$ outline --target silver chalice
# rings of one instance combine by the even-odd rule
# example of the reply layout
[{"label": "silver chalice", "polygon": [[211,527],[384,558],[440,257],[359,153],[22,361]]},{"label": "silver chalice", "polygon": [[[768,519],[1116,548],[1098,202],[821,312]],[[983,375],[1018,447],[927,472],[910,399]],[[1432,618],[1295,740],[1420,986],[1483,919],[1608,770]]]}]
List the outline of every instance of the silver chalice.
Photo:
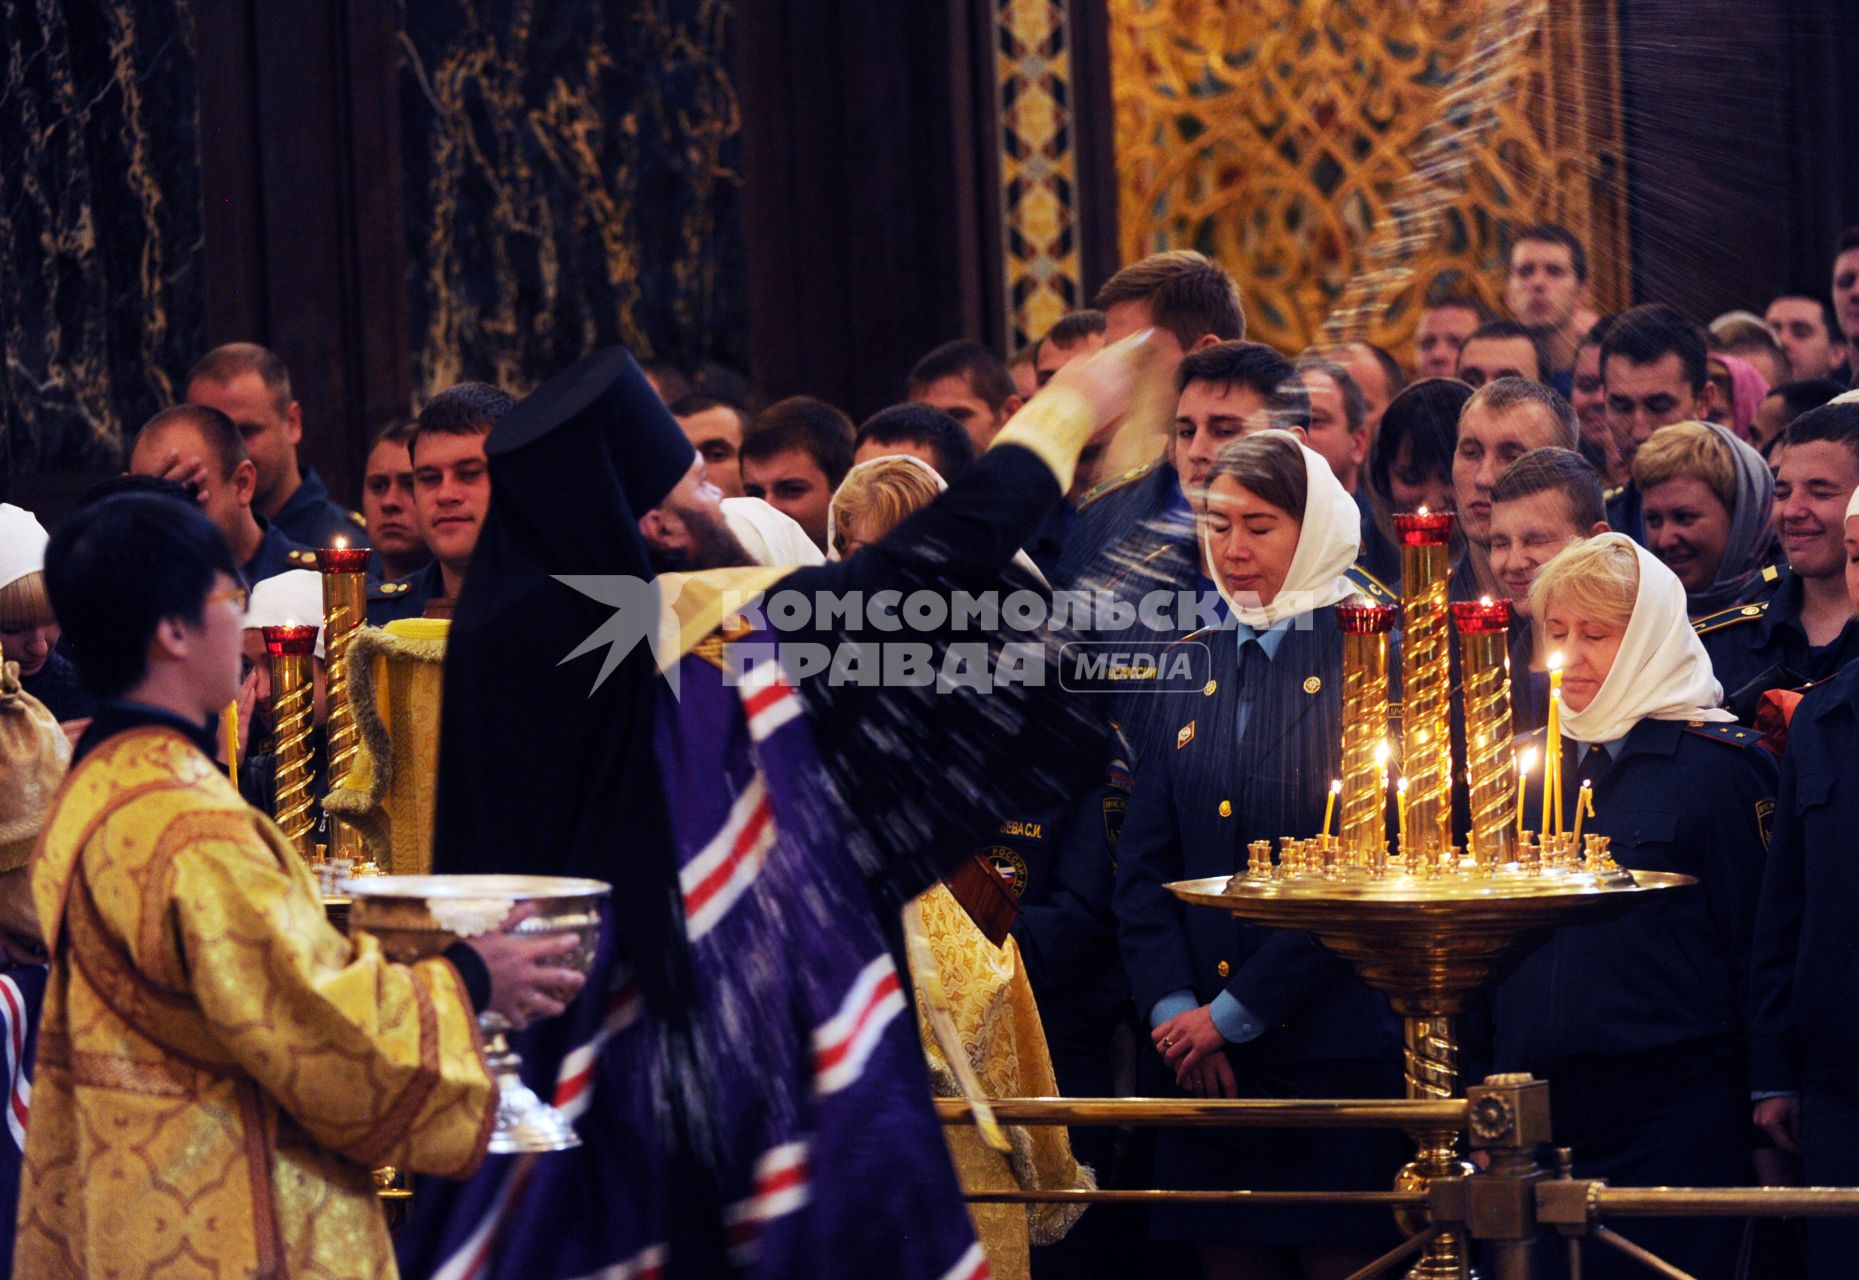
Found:
[{"label": "silver chalice", "polygon": [[[351,898],[349,931],[374,937],[390,960],[408,964],[439,955],[452,943],[496,931],[515,908],[527,905],[531,910],[509,930],[514,934],[575,933],[580,944],[550,963],[585,975],[590,971],[599,937],[601,900],[610,894],[610,885],[596,880],[528,875],[429,875],[421,876],[368,876],[345,881],[340,889]],[[494,1154],[541,1153],[578,1147],[581,1141],[566,1117],[535,1094],[521,1079],[519,1055],[508,1045],[509,1022],[488,1009],[478,1017],[486,1038],[486,1062],[498,1086],[498,1112],[488,1151]]]}]

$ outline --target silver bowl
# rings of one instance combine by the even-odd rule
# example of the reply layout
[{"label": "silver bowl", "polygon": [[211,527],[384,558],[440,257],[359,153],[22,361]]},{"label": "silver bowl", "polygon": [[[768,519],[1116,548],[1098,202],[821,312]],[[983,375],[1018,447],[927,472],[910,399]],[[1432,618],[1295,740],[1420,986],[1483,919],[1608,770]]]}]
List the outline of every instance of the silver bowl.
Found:
[{"label": "silver bowl", "polygon": [[[586,975],[591,968],[601,928],[600,903],[611,891],[607,883],[586,879],[521,875],[366,876],[343,882],[339,890],[350,897],[349,931],[374,937],[390,960],[406,964],[437,956],[455,942],[494,932],[516,907],[533,903],[533,911],[508,931],[519,935],[569,932],[578,935],[578,946],[552,964]],[[492,1154],[543,1153],[579,1147],[581,1141],[566,1117],[535,1094],[521,1079],[519,1055],[508,1045],[509,1022],[488,1009],[478,1017],[486,1038],[486,1062],[498,1086],[498,1112],[489,1147]]]}]

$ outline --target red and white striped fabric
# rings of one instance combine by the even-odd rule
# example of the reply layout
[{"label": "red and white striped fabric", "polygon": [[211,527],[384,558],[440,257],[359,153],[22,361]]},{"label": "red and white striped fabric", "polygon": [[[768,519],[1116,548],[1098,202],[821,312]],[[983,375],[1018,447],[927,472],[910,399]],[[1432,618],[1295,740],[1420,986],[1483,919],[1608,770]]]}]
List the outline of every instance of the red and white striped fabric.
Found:
[{"label": "red and white striped fabric", "polygon": [[571,1123],[585,1114],[592,1100],[594,1072],[601,1049],[616,1034],[636,1022],[643,1013],[643,995],[627,968],[616,971],[616,984],[610,993],[602,1025],[591,1040],[565,1055],[559,1072],[552,1102]]},{"label": "red and white striped fabric", "polygon": [[770,659],[753,664],[743,676],[738,686],[744,707],[751,739],[757,742],[763,741],[784,725],[802,714],[804,708],[797,690],[784,679],[778,661]]},{"label": "red and white striped fabric", "polygon": [[500,1233],[515,1203],[519,1199],[531,1176],[537,1157],[526,1155],[518,1158],[505,1173],[501,1185],[478,1226],[433,1275],[432,1280],[476,1280],[486,1272]]},{"label": "red and white striped fabric", "polygon": [[813,1031],[815,1090],[822,1096],[856,1083],[890,1023],[904,1011],[905,1003],[898,975],[889,954],[882,954],[865,967],[846,994],[834,1016]]},{"label": "red and white striped fabric", "polygon": [[772,806],[763,777],[758,772],[732,805],[722,828],[680,872],[680,883],[685,905],[687,936],[694,942],[710,931],[749,888],[764,863],[776,837]]},{"label": "red and white striped fabric", "polygon": [[990,1273],[981,1244],[976,1241],[944,1275],[940,1280],[986,1280]]},{"label": "red and white striped fabric", "polygon": [[756,1161],[754,1189],[750,1196],[727,1207],[724,1216],[732,1260],[744,1265],[753,1258],[758,1237],[768,1222],[802,1208],[809,1200],[809,1171],[806,1143],[790,1142],[772,1148]]},{"label": "red and white striped fabric", "polygon": [[27,1009],[24,994],[11,977],[0,974],[0,1041],[4,1055],[4,1077],[7,1082],[6,1121],[9,1133],[20,1150],[24,1150],[26,1126],[29,1114],[31,1085],[24,1066],[27,1031]]},{"label": "red and white striped fabric", "polygon": [[667,1253],[665,1245],[653,1245],[624,1261],[577,1278],[577,1280],[657,1280],[663,1274]]}]

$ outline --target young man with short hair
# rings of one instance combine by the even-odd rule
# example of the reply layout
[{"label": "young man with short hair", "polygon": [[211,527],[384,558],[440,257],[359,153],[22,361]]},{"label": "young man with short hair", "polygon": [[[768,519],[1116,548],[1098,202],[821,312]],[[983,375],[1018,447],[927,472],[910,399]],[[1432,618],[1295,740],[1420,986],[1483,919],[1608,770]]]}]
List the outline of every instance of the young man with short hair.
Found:
[{"label": "young man with short hair", "polygon": [[1430,295],[1420,314],[1416,329],[1416,348],[1415,371],[1417,378],[1455,377],[1460,350],[1471,334],[1491,319],[1482,303],[1468,293],[1444,292]]},{"label": "young man with short hair", "polygon": [[[484,444],[492,428],[515,402],[506,392],[484,383],[462,382],[438,394],[421,409],[408,447],[413,470],[417,530],[433,553],[433,562],[400,583],[383,584],[369,604],[369,622],[376,626],[397,618],[425,616],[449,617],[462,587],[492,497]],[[388,588],[403,585],[403,591],[388,593]]]},{"label": "young man with short hair", "polygon": [[978,342],[956,340],[942,344],[920,359],[907,377],[906,400],[927,404],[951,416],[968,432],[976,452],[984,450],[1002,426],[1021,407],[1022,399],[1007,367],[995,353]]},{"label": "young man with short hair", "polygon": [[1492,573],[1513,609],[1508,641],[1511,653],[1513,722],[1520,733],[1540,728],[1547,719],[1547,678],[1535,653],[1528,591],[1540,568],[1570,544],[1606,531],[1603,492],[1598,474],[1580,453],[1559,447],[1544,447],[1524,453],[1503,470],[1491,490],[1489,553]]},{"label": "young man with short hair", "polygon": [[414,504],[412,466],[408,446],[416,429],[413,421],[398,418],[381,429],[373,440],[364,467],[362,501],[374,554],[371,558],[369,576],[374,583],[398,580],[415,573],[431,561],[431,553],[418,533]]},{"label": "young man with short hair", "polygon": [[1459,353],[1456,376],[1476,389],[1501,377],[1543,382],[1548,359],[1544,343],[1540,336],[1520,323],[1500,320],[1482,325],[1467,338]]},{"label": "young man with short hair", "polygon": [[297,453],[303,430],[302,407],[293,397],[288,370],[277,354],[255,343],[229,343],[213,349],[192,367],[185,380],[185,401],[225,412],[240,432],[257,473],[253,506],[257,514],[280,528],[293,541],[311,548],[334,546],[339,537],[348,546],[366,545],[369,537],[356,512],[348,511],[331,501],[324,483],[313,468],[301,470]]},{"label": "young man with short hair", "polygon": [[1538,377],[1565,395],[1570,391],[1568,378],[1585,325],[1582,320],[1588,304],[1588,264],[1586,250],[1570,230],[1558,224],[1542,222],[1518,232],[1510,253],[1504,301],[1514,317],[1541,340],[1548,358]]},{"label": "young man with short hair", "polygon": [[129,459],[129,473],[138,476],[179,480],[221,532],[247,585],[295,567],[309,567],[308,550],[258,515],[254,507],[257,471],[237,426],[226,414],[209,407],[184,403],[159,412],[138,431]]},{"label": "young man with short hair", "polygon": [[1859,625],[1846,586],[1845,509],[1859,483],[1859,404],[1829,404],[1806,413],[1789,426],[1775,493],[1782,549],[1788,566],[1766,600],[1737,605],[1694,620],[1724,691],[1727,705],[1744,721],[1752,723],[1757,699],[1768,689],[1795,687],[1827,678],[1859,656]]},{"label": "young man with short hair", "polygon": [[[1639,447],[1660,427],[1677,422],[1706,419],[1715,393],[1708,379],[1708,344],[1703,330],[1677,310],[1663,304],[1645,304],[1621,313],[1610,327],[1601,347],[1601,369],[1606,397],[1607,423],[1624,466],[1630,469]],[[1640,491],[1630,481],[1609,505],[1610,527],[1644,544]]]},{"label": "young man with short hair", "polygon": [[706,479],[727,498],[743,496],[739,454],[748,423],[748,416],[740,406],[715,396],[692,392],[671,403],[669,409],[703,461]]},{"label": "young man with short hair", "polygon": [[1480,388],[1461,410],[1452,474],[1459,529],[1466,539],[1466,553],[1452,575],[1449,593],[1454,601],[1505,594],[1492,569],[1490,558],[1492,493],[1498,479],[1510,465],[1530,451],[1545,448],[1577,449],[1579,432],[1573,409],[1563,397],[1542,383],[1519,378],[1501,378]]},{"label": "young man with short hair", "polygon": [[1103,346],[1107,323],[1103,311],[1092,308],[1072,312],[1061,318],[1036,345],[1034,352],[1036,387],[1042,387],[1070,360],[1099,349]]},{"label": "young man with short hair", "polygon": [[861,425],[855,437],[853,457],[854,465],[879,457],[902,454],[916,457],[930,465],[947,482],[952,482],[975,457],[971,439],[949,415],[926,404],[915,402],[904,402],[879,411]]},{"label": "young man with short hair", "polygon": [[1764,319],[1787,358],[1791,377],[1796,380],[1837,377],[1848,363],[1847,348],[1833,304],[1824,294],[1803,292],[1778,296],[1768,306]]},{"label": "young man with short hair", "polygon": [[852,465],[854,433],[852,422],[834,406],[812,397],[796,396],[777,402],[755,417],[741,454],[745,495],[761,498],[799,523],[816,546],[826,550],[827,517],[832,495]]}]

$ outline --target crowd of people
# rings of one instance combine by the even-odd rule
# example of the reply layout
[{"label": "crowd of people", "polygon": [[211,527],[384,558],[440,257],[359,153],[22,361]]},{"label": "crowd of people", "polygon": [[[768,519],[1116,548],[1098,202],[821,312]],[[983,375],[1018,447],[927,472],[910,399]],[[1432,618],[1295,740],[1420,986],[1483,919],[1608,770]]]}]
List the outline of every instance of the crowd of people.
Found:
[{"label": "crowd of people", "polygon": [[[1561,758],[1565,804],[1583,787],[1621,865],[1697,878],[1613,923],[1562,930],[1466,1018],[1467,1066],[1548,1078],[1556,1133],[1578,1174],[1634,1185],[1859,1184],[1859,1088],[1844,1027],[1856,1027],[1845,794],[1859,740],[1859,284],[1859,227],[1835,244],[1829,284],[1701,322],[1657,301],[1599,315],[1580,239],[1546,223],[1516,234],[1495,315],[1470,288],[1428,294],[1408,360],[1361,339],[1284,352],[1247,339],[1243,283],[1190,250],[1140,260],[1020,352],[954,339],[902,372],[899,401],[862,421],[807,395],[766,402],[728,371],[596,355],[523,400],[484,382],[453,385],[375,435],[352,512],[297,458],[306,425],[282,361],[250,342],[211,350],[129,442],[125,467],[54,528],[0,504],[0,802],[0,922],[22,1172],[16,1275],[147,1274],[178,1250],[275,1275],[349,1249],[334,1275],[393,1266],[366,1172],[382,1162],[469,1180],[421,1194],[400,1257],[409,1275],[985,1274],[928,1102],[922,1055],[962,1056],[891,1016],[926,977],[897,920],[937,880],[982,871],[1007,910],[974,918],[1032,990],[1042,1057],[1065,1096],[1400,1097],[1401,1029],[1385,1000],[1307,937],[1184,906],[1166,885],[1243,869],[1249,843],[1316,832],[1341,755],[1341,605],[1400,598],[1399,512],[1455,512],[1451,600],[1507,599],[1518,749]],[[615,883],[614,927],[583,999],[541,943],[497,932],[408,971],[324,926],[311,879],[261,815],[272,807],[268,679],[258,627],[320,616],[315,548],[369,545],[368,623],[451,618],[434,867],[566,871]],[[591,697],[550,674],[602,619],[553,575],[717,573],[754,590],[1024,589],[1200,599],[1115,638],[1156,655],[1192,643],[1206,662],[1190,685],[1004,693],[990,710],[944,692],[827,689],[789,674],[734,701],[688,644],[680,700],[668,704],[644,655]],[[1400,1239],[1383,1212],[1180,1203],[1070,1215],[996,1272],[1080,1278],[1182,1267],[1210,1277],[1345,1277]],[[1408,1154],[1398,1133],[1074,1127],[1084,1186],[1384,1190]],[[518,1025],[569,1011],[534,1057],[544,1072],[584,1047],[602,1063],[581,1163],[477,1169],[491,1096],[469,1015],[492,1005]],[[1766,1230],[1727,1220],[1635,1223],[1626,1232],[1695,1276],[1845,1276],[1859,1255],[1859,1222]],[[687,905],[710,859],[756,890],[706,915]],[[1550,655],[1560,665],[1560,741],[1547,741]],[[836,1027],[862,1057],[848,1080],[823,1035]],[[185,1224],[205,1201],[232,1226],[207,1238]],[[489,738],[549,741],[494,759]],[[985,1018],[965,1051],[990,1053]]]}]

